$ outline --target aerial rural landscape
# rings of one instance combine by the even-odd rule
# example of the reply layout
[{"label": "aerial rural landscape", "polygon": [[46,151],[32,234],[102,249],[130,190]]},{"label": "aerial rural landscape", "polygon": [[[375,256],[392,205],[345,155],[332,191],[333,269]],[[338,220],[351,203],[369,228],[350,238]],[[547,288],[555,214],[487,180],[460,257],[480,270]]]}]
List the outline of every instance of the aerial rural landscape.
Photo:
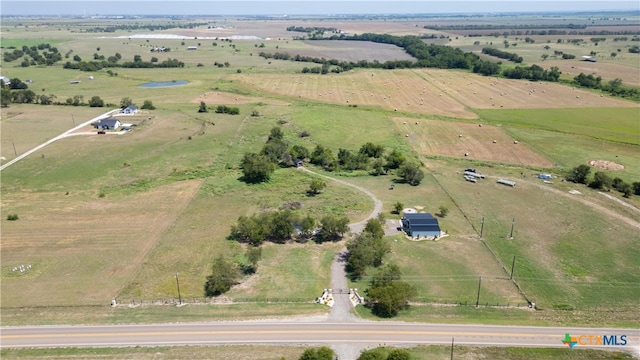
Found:
[{"label": "aerial rural landscape", "polygon": [[[31,16],[1,15],[0,245],[0,357],[24,359],[115,358],[316,359],[631,359],[640,355],[640,15],[638,7],[629,11],[351,15],[100,15]],[[159,340],[164,336],[185,336],[184,340]],[[70,329],[68,333],[46,333],[47,329]],[[578,333],[601,337],[596,343]]]}]

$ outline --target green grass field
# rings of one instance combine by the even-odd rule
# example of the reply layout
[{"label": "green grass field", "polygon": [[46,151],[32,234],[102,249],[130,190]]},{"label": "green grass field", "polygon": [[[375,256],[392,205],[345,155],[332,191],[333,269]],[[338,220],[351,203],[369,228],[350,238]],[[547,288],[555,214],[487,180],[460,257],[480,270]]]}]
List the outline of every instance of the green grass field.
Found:
[{"label": "green grass field", "polygon": [[606,108],[599,108],[589,109],[582,108],[578,109],[527,109],[505,110],[477,110],[482,120],[492,124],[558,132],[584,136],[616,142],[636,145],[640,145],[640,123],[639,119],[640,109],[636,108],[620,108],[616,109]]}]

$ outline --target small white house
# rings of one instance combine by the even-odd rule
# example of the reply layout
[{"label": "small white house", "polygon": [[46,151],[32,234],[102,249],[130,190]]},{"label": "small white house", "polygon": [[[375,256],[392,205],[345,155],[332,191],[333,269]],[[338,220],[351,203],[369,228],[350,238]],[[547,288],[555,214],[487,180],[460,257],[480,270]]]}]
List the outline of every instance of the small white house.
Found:
[{"label": "small white house", "polygon": [[100,130],[114,130],[118,128],[122,125],[120,121],[116,118],[110,117],[111,118],[101,119],[96,123],[95,122],[95,127]]},{"label": "small white house", "polygon": [[0,76],[0,81],[2,81],[3,85],[7,87],[11,84],[11,82],[9,78],[4,76]]},{"label": "small white house", "polygon": [[125,114],[132,115],[138,113],[139,110],[137,106],[133,105],[130,105],[128,106],[122,110],[122,113]]}]

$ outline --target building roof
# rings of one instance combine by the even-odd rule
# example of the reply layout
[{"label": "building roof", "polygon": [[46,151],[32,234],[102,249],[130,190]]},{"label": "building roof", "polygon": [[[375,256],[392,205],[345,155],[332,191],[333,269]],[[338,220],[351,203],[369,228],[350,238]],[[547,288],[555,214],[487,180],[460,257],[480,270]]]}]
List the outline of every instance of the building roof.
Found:
[{"label": "building roof", "polygon": [[130,105],[123,109],[124,110],[137,111],[138,109],[139,108],[135,105]]},{"label": "building roof", "polygon": [[438,224],[438,220],[429,213],[409,213],[404,215],[404,219],[405,219],[410,223],[412,227],[415,225],[429,225]]},{"label": "building roof", "polygon": [[111,118],[101,119],[98,121],[98,125],[102,126],[103,125],[114,126],[120,122],[117,118],[109,117]]}]

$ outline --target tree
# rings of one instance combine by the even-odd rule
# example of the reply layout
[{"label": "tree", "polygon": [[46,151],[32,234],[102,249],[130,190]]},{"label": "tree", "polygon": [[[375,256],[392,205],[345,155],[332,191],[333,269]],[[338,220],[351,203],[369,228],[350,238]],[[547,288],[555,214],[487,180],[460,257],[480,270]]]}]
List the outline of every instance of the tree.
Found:
[{"label": "tree", "polygon": [[369,233],[375,238],[380,238],[384,237],[385,232],[384,231],[382,223],[377,219],[369,219],[367,222],[363,231]]},{"label": "tree", "polygon": [[0,91],[0,105],[3,107],[9,106],[10,102],[11,104],[12,97],[11,90],[4,88],[3,87]]},{"label": "tree", "polygon": [[372,219],[367,222],[364,231],[347,243],[347,249],[349,252],[349,256],[347,260],[347,269],[351,274],[352,278],[359,278],[365,275],[367,267],[371,266],[376,267],[381,265],[383,257],[391,251],[390,244],[383,239],[384,233],[382,229],[380,221],[376,219]]},{"label": "tree", "polygon": [[41,105],[51,105],[56,96],[52,94],[48,95],[50,96],[45,95],[41,95],[39,96],[39,100]]},{"label": "tree", "polygon": [[249,267],[245,272],[251,273],[255,273],[257,270],[258,266],[258,262],[261,258],[262,254],[262,248],[258,246],[249,246],[246,251],[245,256],[247,260],[249,263]]},{"label": "tree", "polygon": [[411,359],[411,355],[409,351],[405,349],[394,349],[388,354],[387,359],[388,360],[409,360]]},{"label": "tree", "polygon": [[381,145],[376,145],[370,142],[365,143],[367,144],[362,145],[359,151],[359,153],[367,155],[368,157],[372,157],[377,158],[381,157],[384,151],[384,147]]},{"label": "tree", "polygon": [[404,163],[398,170],[398,174],[403,180],[411,185],[415,186],[419,185],[421,181],[424,177],[424,173],[420,170],[417,164],[413,163]]},{"label": "tree", "polygon": [[312,233],[315,228],[316,224],[316,220],[312,217],[308,215],[302,219],[300,225],[300,237],[304,239],[308,239],[312,234]]},{"label": "tree", "polygon": [[344,234],[348,231],[348,219],[345,217],[336,217],[332,215],[325,215],[320,222],[319,241],[335,241],[341,239]]},{"label": "tree", "polygon": [[153,110],[157,108],[153,105],[153,104],[151,100],[145,100],[142,106],[141,105],[141,109],[149,110]]},{"label": "tree", "polygon": [[198,111],[200,113],[204,113],[208,112],[207,106],[205,102],[203,101],[201,101],[200,104]]},{"label": "tree", "polygon": [[104,105],[104,101],[98,96],[93,96],[89,101],[88,103],[90,107],[103,107]]},{"label": "tree", "polygon": [[241,165],[245,181],[249,183],[258,183],[268,181],[275,170],[276,166],[267,156],[253,153],[246,153],[242,161]]},{"label": "tree", "polygon": [[73,60],[77,62],[78,62],[82,61],[81,57],[78,55],[74,55]]},{"label": "tree", "polygon": [[587,185],[590,187],[596,189],[602,189],[608,191],[610,190],[612,183],[612,179],[604,172],[599,171],[594,173],[594,179]]},{"label": "tree", "polygon": [[386,351],[382,348],[376,348],[362,351],[360,355],[357,360],[386,360],[387,356]]},{"label": "tree", "polygon": [[276,126],[277,127],[274,127],[270,130],[270,134],[267,141],[283,141],[284,137],[284,134],[281,128]]},{"label": "tree", "polygon": [[383,266],[376,275],[372,278],[369,289],[366,291],[368,295],[373,303],[373,310],[374,314],[384,317],[391,317],[396,315],[398,311],[405,307],[408,301],[417,295],[417,291],[415,287],[405,282],[401,281],[401,272],[398,266],[393,264]]},{"label": "tree", "polygon": [[290,153],[292,157],[303,160],[309,158],[309,151],[306,147],[299,145],[295,145],[290,148],[289,153]]},{"label": "tree", "polygon": [[640,195],[640,182],[634,182],[632,183],[633,193],[636,195]]},{"label": "tree", "polygon": [[300,357],[299,360],[332,360],[335,358],[335,354],[333,350],[327,346],[323,346],[317,349],[306,349]]},{"label": "tree", "polygon": [[396,214],[400,214],[400,213],[403,209],[404,208],[404,204],[398,201],[394,205],[394,213]]},{"label": "tree", "polygon": [[444,218],[445,217],[446,217],[449,211],[449,210],[446,206],[442,205],[439,208],[439,215]]},{"label": "tree", "polygon": [[240,271],[237,265],[225,258],[222,254],[214,260],[211,270],[213,272],[207,278],[204,288],[205,296],[217,296],[228,291],[231,287],[239,282],[240,276]]},{"label": "tree", "polygon": [[576,183],[586,184],[588,176],[591,170],[591,168],[587,165],[583,164],[573,168],[566,180]]},{"label": "tree", "polygon": [[405,157],[401,152],[396,149],[393,149],[391,153],[389,153],[386,157],[386,163],[385,167],[387,170],[390,169],[397,169],[406,162],[406,158]]},{"label": "tree", "polygon": [[311,195],[316,195],[320,193],[322,189],[326,188],[326,182],[319,179],[313,179],[311,182],[309,191]]},{"label": "tree", "polygon": [[123,97],[120,102],[120,108],[124,109],[125,108],[132,105],[133,103],[131,99],[132,98],[127,97]]}]

